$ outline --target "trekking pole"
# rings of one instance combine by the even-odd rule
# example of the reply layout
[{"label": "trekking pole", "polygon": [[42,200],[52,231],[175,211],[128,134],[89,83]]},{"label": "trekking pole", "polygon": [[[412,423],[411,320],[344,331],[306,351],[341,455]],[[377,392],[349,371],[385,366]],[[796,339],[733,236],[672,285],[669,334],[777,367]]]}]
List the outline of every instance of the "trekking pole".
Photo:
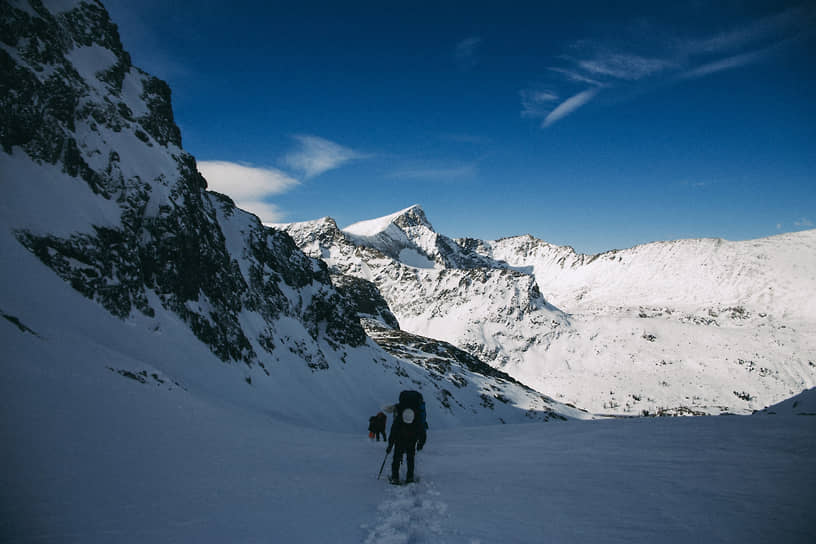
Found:
[{"label": "trekking pole", "polygon": [[379,471],[377,479],[379,480],[385,465],[387,459],[390,452],[386,450],[386,454]]}]

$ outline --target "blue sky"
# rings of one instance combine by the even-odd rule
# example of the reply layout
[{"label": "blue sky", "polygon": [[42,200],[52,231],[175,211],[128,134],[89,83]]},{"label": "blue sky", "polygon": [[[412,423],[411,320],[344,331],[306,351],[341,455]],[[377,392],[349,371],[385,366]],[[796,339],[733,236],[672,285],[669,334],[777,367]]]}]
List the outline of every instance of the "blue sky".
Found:
[{"label": "blue sky", "polygon": [[185,149],[195,155],[212,188],[225,192],[267,221],[298,221],[330,216],[343,226],[420,203],[438,232],[455,237],[496,238],[527,233],[589,254],[656,240],[709,237],[740,240],[811,228],[816,224],[816,62],[816,7],[806,2],[624,2],[534,2],[173,2],[112,0],[106,3],[135,64],[169,82]]}]

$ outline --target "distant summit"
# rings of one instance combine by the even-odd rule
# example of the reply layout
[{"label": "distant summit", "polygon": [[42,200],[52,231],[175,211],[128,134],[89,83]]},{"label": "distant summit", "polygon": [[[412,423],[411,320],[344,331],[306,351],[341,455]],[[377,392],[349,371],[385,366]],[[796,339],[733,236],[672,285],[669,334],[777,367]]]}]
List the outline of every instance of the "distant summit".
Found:
[{"label": "distant summit", "polygon": [[355,236],[364,237],[370,237],[386,231],[391,224],[401,228],[424,227],[433,232],[433,227],[427,218],[421,206],[415,204],[407,208],[383,217],[358,222],[341,229],[345,232]]},{"label": "distant summit", "polygon": [[528,234],[491,241],[470,238],[452,239],[434,230],[421,207],[415,205],[387,216],[358,223],[329,235],[324,223],[287,229],[306,253],[323,258],[332,270],[374,282],[403,331],[448,342],[541,391],[596,412],[635,415],[715,414],[725,412],[748,413],[816,384],[816,312],[802,301],[816,297],[816,284],[810,270],[816,269],[816,230],[742,242],[711,239],[659,242],[593,255],[578,254],[570,247],[553,245]]}]

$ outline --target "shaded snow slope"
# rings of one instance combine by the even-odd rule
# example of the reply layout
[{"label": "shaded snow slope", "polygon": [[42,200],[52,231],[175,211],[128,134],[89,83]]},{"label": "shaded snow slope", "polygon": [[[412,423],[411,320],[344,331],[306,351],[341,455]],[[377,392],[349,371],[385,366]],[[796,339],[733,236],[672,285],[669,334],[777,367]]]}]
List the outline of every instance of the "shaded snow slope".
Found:
[{"label": "shaded snow slope", "polygon": [[[450,376],[431,376],[426,367],[389,355],[368,337],[361,325],[360,290],[347,284],[335,286],[325,262],[306,256],[284,232],[262,226],[257,217],[237,208],[227,196],[206,191],[206,181],[197,171],[195,159],[181,148],[181,132],[174,122],[168,85],[133,66],[105,9],[93,2],[4,5],[0,70],[10,89],[0,100],[4,124],[0,169],[3,198],[0,202],[0,317],[4,317],[3,342],[42,373],[54,365],[74,364],[57,356],[62,352],[89,359],[83,366],[120,380],[176,385],[193,394],[256,409],[285,421],[323,429],[356,429],[402,389],[419,389],[425,394],[429,412],[438,426],[549,419],[561,406],[513,383],[504,384],[452,362]],[[514,400],[496,407],[485,404],[497,394]],[[377,316],[387,321],[387,310]]]},{"label": "shaded snow slope", "polygon": [[[334,273],[350,274],[374,282],[404,331],[452,343],[551,397],[595,411],[612,414],[690,414],[732,412],[749,413],[816,385],[816,316],[808,300],[816,298],[816,230],[743,242],[716,240],[683,240],[650,244],[588,257],[525,235],[491,242],[471,239],[452,240],[436,233],[419,206],[413,206],[392,215],[339,229],[331,218],[282,226],[309,255],[323,259]],[[434,266],[416,262],[416,254]]]},{"label": "shaded snow slope", "polygon": [[816,388],[811,388],[795,396],[762,410],[756,413],[766,415],[787,415],[816,416]]},{"label": "shaded snow slope", "polygon": [[[385,454],[383,443],[369,442],[362,427],[355,434],[321,431],[281,422],[275,415],[180,388],[161,373],[149,373],[144,383],[118,375],[86,356],[90,350],[112,367],[146,368],[144,364],[92,343],[75,352],[64,352],[0,318],[1,334],[29,334],[31,341],[13,343],[0,385],[3,413],[15,416],[0,419],[0,460],[6,469],[0,473],[0,541],[17,543],[108,542],[362,542],[469,543],[473,542],[650,543],[716,542],[742,544],[777,541],[795,544],[811,542],[814,527],[811,506],[816,498],[816,474],[812,469],[816,418],[728,417],[571,422],[557,425],[513,425],[431,430],[427,445],[417,458],[418,485],[394,488],[375,477]],[[46,369],[31,360],[50,361]],[[61,334],[43,329],[41,336]]]}]

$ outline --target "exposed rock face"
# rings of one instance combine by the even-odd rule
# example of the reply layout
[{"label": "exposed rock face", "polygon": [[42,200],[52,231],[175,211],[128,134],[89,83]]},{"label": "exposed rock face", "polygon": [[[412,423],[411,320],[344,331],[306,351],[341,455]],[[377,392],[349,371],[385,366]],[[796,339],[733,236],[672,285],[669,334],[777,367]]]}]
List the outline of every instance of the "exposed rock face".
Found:
[{"label": "exposed rock face", "polygon": [[[229,197],[209,191],[193,157],[181,148],[181,132],[174,122],[169,85],[133,66],[105,9],[97,2],[62,0],[52,9],[34,1],[0,2],[0,145],[0,177],[8,198],[2,206],[0,249],[24,247],[75,290],[107,309],[112,320],[148,330],[158,343],[163,341],[161,324],[170,325],[177,337],[188,340],[189,332],[178,332],[179,321],[221,361],[243,365],[222,365],[248,387],[266,392],[255,397],[265,410],[314,425],[349,425],[341,416],[360,417],[378,395],[403,388],[424,389],[429,405],[448,425],[553,418],[553,410],[586,418],[586,414],[552,401],[472,360],[440,354],[449,375],[459,386],[443,387],[446,378],[410,357],[391,356],[370,339],[360,322],[397,332],[400,325],[374,283],[359,275],[347,275],[302,252],[286,232],[263,226],[257,217],[237,208]],[[199,379],[199,372],[154,359],[152,368],[107,368],[144,384],[153,375],[157,383],[184,381],[180,373]],[[318,406],[310,410],[276,404],[276,398],[307,398],[318,391],[325,398],[343,402],[329,422]],[[344,237],[330,220],[307,236],[327,247]],[[1,315],[25,335],[34,330],[5,308],[8,298],[0,300]],[[406,228],[425,228],[426,221],[419,214],[404,218]],[[488,406],[483,397],[496,393],[510,401]],[[3,267],[3,282],[15,277],[13,266]],[[27,296],[38,296],[35,285]]]},{"label": "exposed rock face", "polygon": [[[74,288],[104,305],[111,313],[123,319],[136,310],[152,317],[156,303],[182,317],[199,337],[222,359],[256,363],[258,339],[248,339],[238,317],[242,311],[258,311],[270,322],[282,315],[297,315],[317,337],[318,323],[327,322],[326,335],[339,344],[362,345],[366,336],[332,287],[325,266],[304,256],[286,235],[249,221],[245,235],[246,248],[240,256],[229,254],[221,225],[235,213],[231,200],[209,195],[192,156],[182,150],[180,132],[173,120],[169,86],[133,67],[104,8],[84,1],[69,11],[53,14],[35,3],[32,13],[6,6],[3,37],[8,48],[0,49],[5,90],[2,104],[4,120],[3,147],[8,154],[16,145],[35,162],[59,166],[66,174],[82,178],[93,193],[119,207],[120,221],[112,225],[92,225],[91,230],[66,237],[20,229],[16,237]],[[165,168],[154,176],[131,174],[136,153],[159,160]],[[282,284],[298,291],[316,283],[309,306],[297,307],[279,289]],[[244,276],[238,262],[243,258],[249,265]]]}]

